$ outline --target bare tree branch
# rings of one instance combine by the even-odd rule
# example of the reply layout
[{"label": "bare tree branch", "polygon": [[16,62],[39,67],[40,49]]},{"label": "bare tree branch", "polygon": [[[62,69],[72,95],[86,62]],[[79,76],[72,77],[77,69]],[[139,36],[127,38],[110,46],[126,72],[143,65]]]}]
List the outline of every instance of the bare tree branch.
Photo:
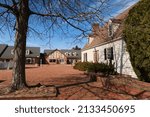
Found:
[{"label": "bare tree branch", "polygon": [[60,15],[58,14],[53,14],[49,13],[45,14],[37,12],[31,11],[30,10],[30,14],[33,15],[38,15],[44,17],[49,17],[47,16],[52,17],[60,17]]},{"label": "bare tree branch", "polygon": [[55,34],[59,34],[61,30],[66,34],[71,32],[74,28],[78,30],[72,33],[79,35],[77,38],[82,38],[83,36],[85,37],[90,28],[89,23],[90,25],[94,22],[98,22],[99,23],[103,21],[102,18],[104,11],[103,13],[103,8],[107,8],[106,4],[107,4],[109,0],[55,0],[0,0],[0,19],[2,19],[5,21],[0,24],[0,28],[5,28],[6,31],[7,29],[7,33],[12,33],[13,31],[14,25],[15,23],[15,30],[14,55],[13,78],[11,88],[13,90],[21,89],[27,86],[26,80],[25,77],[25,55],[26,43],[27,37],[29,33],[27,32],[29,31],[33,32],[40,37],[44,35],[44,33],[46,34],[50,37],[54,32],[55,30]]},{"label": "bare tree branch", "polygon": [[59,14],[61,18],[67,22],[68,24],[76,29],[77,29],[83,32],[84,35],[85,30],[82,29],[76,26],[70,22],[69,22],[67,18],[60,14]]},{"label": "bare tree branch", "polygon": [[8,8],[7,10],[0,13],[0,16],[2,16],[10,10]]},{"label": "bare tree branch", "polygon": [[2,7],[13,11],[13,8],[10,6],[6,4],[0,3],[0,7]]},{"label": "bare tree branch", "polygon": [[12,0],[12,1],[14,5],[18,3],[14,0]]}]

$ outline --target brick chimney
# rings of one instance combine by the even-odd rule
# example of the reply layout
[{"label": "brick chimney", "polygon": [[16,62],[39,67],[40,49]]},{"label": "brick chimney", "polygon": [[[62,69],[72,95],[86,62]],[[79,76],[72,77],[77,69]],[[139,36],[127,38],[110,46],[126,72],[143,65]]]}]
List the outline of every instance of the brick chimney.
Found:
[{"label": "brick chimney", "polygon": [[92,30],[93,34],[98,34],[99,30],[99,24],[98,23],[94,23],[92,26]]},{"label": "brick chimney", "polygon": [[88,39],[88,44],[92,44],[91,43],[94,39],[94,38],[97,34],[98,36],[99,28],[100,30],[99,25],[98,23],[94,23],[93,25],[92,23],[92,32],[93,33],[89,34]]}]

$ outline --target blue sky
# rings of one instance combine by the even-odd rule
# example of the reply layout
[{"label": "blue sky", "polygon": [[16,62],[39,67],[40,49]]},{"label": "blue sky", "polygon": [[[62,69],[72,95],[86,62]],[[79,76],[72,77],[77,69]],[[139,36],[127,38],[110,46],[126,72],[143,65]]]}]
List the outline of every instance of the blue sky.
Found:
[{"label": "blue sky", "polygon": [[[80,40],[74,39],[77,37],[74,35],[78,33],[77,29],[69,28],[70,29],[69,34],[70,35],[67,35],[58,30],[55,30],[56,33],[52,34],[51,33],[52,37],[50,38],[46,36],[33,34],[34,35],[29,35],[27,41],[27,46],[39,47],[41,48],[41,52],[43,52],[44,49],[70,49],[76,45],[77,45],[82,48],[85,44],[87,41],[87,39],[85,38],[81,38]],[[105,16],[105,20],[107,20],[111,17],[113,17],[124,11],[126,9],[137,2],[139,0],[124,0],[124,2],[125,3],[119,2],[123,0],[112,0],[111,7],[106,12],[110,14]],[[7,30],[5,33],[0,34],[0,44],[6,44],[13,45],[14,41],[14,34],[11,34],[11,36]],[[37,24],[34,25],[37,25],[37,29],[41,30],[40,29]],[[42,38],[39,38],[40,37]]]}]

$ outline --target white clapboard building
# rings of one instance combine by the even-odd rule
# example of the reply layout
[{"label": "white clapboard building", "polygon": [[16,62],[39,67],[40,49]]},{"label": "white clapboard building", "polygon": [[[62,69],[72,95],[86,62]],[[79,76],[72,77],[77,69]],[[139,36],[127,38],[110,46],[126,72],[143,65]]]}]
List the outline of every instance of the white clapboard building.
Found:
[{"label": "white clapboard building", "polygon": [[82,56],[82,63],[83,61],[94,62],[100,62],[107,63],[112,62],[112,64],[114,64],[116,69],[118,73],[123,74],[129,75],[135,78],[137,78],[130,61],[130,57],[129,54],[126,49],[126,44],[122,35],[123,33],[123,29],[124,25],[123,23],[128,14],[129,10],[130,9],[128,9],[114,18],[110,19],[105,25],[100,27],[98,23],[93,24],[92,28],[92,32],[88,37],[88,42],[84,47],[81,52]]}]

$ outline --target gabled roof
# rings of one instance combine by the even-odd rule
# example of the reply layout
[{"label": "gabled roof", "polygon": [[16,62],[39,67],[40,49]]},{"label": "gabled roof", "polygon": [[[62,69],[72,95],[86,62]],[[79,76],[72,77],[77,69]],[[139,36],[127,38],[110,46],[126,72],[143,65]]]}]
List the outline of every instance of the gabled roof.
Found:
[{"label": "gabled roof", "polygon": [[[60,50],[57,49],[53,50],[44,50],[44,53],[48,55],[52,54],[53,52],[58,51],[64,55],[68,58],[81,58],[81,50],[69,49],[64,49]],[[74,53],[76,52],[76,56],[74,56],[71,54],[69,55],[71,56],[67,56],[66,53]]]},{"label": "gabled roof", "polygon": [[107,34],[107,29],[108,31],[107,26],[103,26],[105,27],[100,28],[98,33],[96,34],[93,33],[89,35],[90,38],[94,38],[92,42],[90,43],[91,44],[87,43],[82,50],[84,50],[89,49],[98,45],[101,43],[105,42],[107,37],[108,37]]},{"label": "gabled roof", "polygon": [[13,54],[11,54],[11,49],[12,51],[14,47],[12,46],[8,46],[4,52],[1,56],[2,59],[12,59],[13,58]]},{"label": "gabled roof", "polygon": [[26,47],[26,50],[30,50],[30,54],[28,55],[26,55],[26,57],[30,57],[28,58],[33,57],[40,57],[40,47]]},{"label": "gabled roof", "polygon": [[44,54],[48,55],[49,54],[53,52],[55,50],[44,50]]},{"label": "gabled roof", "polygon": [[5,44],[0,44],[0,58],[6,48],[8,46]]},{"label": "gabled roof", "polygon": [[[90,37],[94,38],[92,42],[91,43],[87,43],[82,50],[82,51],[85,50],[90,49],[94,47],[110,41],[110,37],[108,37],[108,21],[103,27],[99,27],[98,32],[97,30],[95,34],[93,31],[90,35],[89,33],[89,37]],[[112,23],[117,24],[119,24],[119,27],[118,28],[113,35],[113,38],[114,40],[122,36],[123,26],[124,21],[128,15],[129,10],[133,7],[130,7],[130,8],[121,13],[115,17],[111,19],[110,19]]]}]

